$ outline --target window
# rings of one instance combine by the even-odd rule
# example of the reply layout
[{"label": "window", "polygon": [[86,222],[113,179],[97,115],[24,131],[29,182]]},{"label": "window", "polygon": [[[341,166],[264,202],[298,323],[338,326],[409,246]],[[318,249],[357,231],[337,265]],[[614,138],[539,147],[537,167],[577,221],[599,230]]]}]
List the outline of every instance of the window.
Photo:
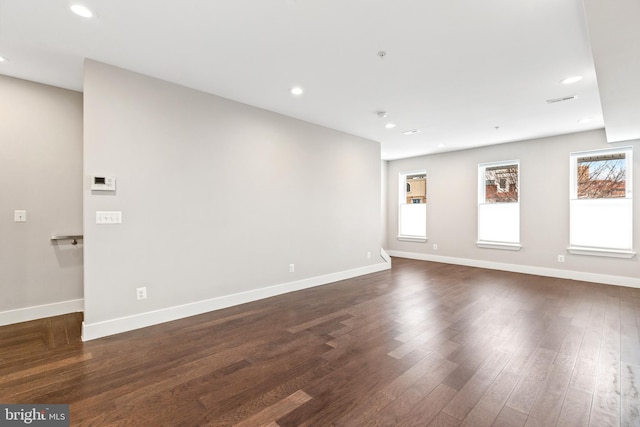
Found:
[{"label": "window", "polygon": [[570,243],[569,252],[576,254],[621,257],[633,257],[632,208],[632,147],[624,148],[572,153],[570,157]]},{"label": "window", "polygon": [[426,242],[426,171],[417,171],[419,172],[401,173],[399,179],[400,183],[399,190],[399,209],[398,240]]},{"label": "window", "polygon": [[479,164],[478,169],[478,239],[476,243],[478,247],[499,249],[517,250],[521,248],[519,238],[519,160]]}]

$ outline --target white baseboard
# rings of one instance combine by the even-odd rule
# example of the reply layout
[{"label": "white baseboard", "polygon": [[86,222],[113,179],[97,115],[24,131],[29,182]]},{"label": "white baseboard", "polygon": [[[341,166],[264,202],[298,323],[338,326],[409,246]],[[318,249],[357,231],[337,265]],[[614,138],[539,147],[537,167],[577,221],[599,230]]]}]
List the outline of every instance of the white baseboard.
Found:
[{"label": "white baseboard", "polygon": [[76,312],[80,312],[84,310],[84,299],[76,299],[74,300],[64,301],[60,302],[5,311],[0,312],[0,326],[8,325],[18,323],[55,316]]},{"label": "white baseboard", "polygon": [[380,255],[383,260],[384,260],[387,265],[388,263],[388,268],[391,268],[392,262],[391,258],[387,252],[382,248],[380,248]]},{"label": "white baseboard", "polygon": [[390,269],[392,264],[387,262],[311,278],[272,286],[249,291],[166,308],[154,311],[93,323],[83,323],[82,334],[82,340],[86,341],[179,319],[275,296],[295,291],[331,283],[342,280]]},{"label": "white baseboard", "polygon": [[440,256],[418,253],[388,250],[389,255],[396,257],[452,264],[521,273],[549,277],[582,281],[637,288],[640,288],[640,278],[600,274],[569,270],[556,269],[550,268],[495,262],[453,257]]}]

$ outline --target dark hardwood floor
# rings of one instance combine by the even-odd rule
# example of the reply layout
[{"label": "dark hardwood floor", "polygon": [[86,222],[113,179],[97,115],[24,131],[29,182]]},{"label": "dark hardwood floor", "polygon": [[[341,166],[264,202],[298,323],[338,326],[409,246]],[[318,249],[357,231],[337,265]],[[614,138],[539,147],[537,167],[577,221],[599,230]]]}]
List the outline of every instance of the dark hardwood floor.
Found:
[{"label": "dark hardwood floor", "polygon": [[81,313],[0,327],[0,403],[70,403],[71,425],[92,426],[318,426],[640,426],[640,289],[627,288],[395,258],[391,270],[84,343],[80,341]]}]

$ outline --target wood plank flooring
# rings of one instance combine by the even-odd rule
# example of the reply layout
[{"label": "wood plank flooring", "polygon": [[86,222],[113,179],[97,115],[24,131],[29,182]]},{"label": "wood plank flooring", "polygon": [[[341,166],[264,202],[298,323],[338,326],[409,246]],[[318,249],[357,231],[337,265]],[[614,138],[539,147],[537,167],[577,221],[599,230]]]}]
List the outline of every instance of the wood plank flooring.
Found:
[{"label": "wood plank flooring", "polygon": [[69,403],[73,426],[426,426],[640,426],[640,290],[482,269],[393,258],[394,269],[84,343],[80,342],[81,313],[0,327],[0,403]]}]

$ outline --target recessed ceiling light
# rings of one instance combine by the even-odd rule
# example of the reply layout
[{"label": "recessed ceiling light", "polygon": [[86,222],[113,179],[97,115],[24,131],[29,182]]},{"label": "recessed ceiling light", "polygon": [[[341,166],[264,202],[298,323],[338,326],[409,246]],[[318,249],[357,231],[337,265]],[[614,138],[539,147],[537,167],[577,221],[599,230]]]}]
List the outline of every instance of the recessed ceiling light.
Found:
[{"label": "recessed ceiling light", "polygon": [[299,96],[303,94],[304,90],[300,87],[297,87],[297,86],[290,89],[290,93],[295,96]]},{"label": "recessed ceiling light", "polygon": [[563,84],[570,84],[575,83],[583,79],[583,77],[581,76],[572,76],[561,80],[562,85]]},{"label": "recessed ceiling light", "polygon": [[445,145],[444,143],[439,143],[438,146],[438,148],[442,148],[446,146]]},{"label": "recessed ceiling light", "polygon": [[90,18],[94,17],[94,13],[88,8],[85,6],[81,4],[74,4],[70,6],[71,11],[77,15],[82,17],[85,18]]},{"label": "recessed ceiling light", "polygon": [[396,124],[394,123],[386,123],[385,126],[385,128],[390,129],[394,128],[395,126],[396,128]]},{"label": "recessed ceiling light", "polygon": [[583,118],[579,120],[578,119],[578,123],[583,124],[588,123],[592,121],[592,119],[588,117],[584,117],[586,118]]},{"label": "recessed ceiling light", "polygon": [[412,130],[405,131],[404,130],[403,135],[411,135],[415,134],[420,133],[420,130],[414,129]]}]

